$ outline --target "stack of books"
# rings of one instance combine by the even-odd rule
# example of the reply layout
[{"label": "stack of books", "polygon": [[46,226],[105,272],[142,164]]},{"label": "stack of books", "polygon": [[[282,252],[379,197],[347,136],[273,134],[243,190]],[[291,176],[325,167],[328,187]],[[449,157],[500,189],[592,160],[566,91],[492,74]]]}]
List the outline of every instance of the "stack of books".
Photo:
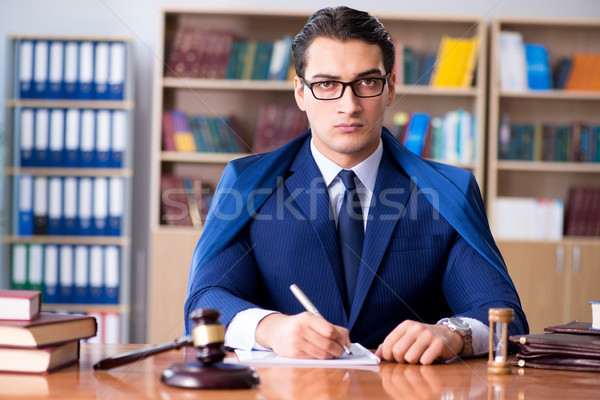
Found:
[{"label": "stack of books", "polygon": [[60,314],[41,312],[41,295],[39,291],[25,290],[0,290],[0,372],[39,373],[47,373],[77,363],[79,359],[79,347],[81,339],[88,338],[96,335],[97,327],[96,319],[91,316],[68,314]]}]

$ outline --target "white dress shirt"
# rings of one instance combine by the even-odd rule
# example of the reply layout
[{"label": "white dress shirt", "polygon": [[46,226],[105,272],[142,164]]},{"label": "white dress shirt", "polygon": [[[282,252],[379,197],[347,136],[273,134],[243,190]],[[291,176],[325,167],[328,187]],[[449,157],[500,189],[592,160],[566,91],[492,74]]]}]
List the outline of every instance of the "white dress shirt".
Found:
[{"label": "white dress shirt", "polygon": [[[258,323],[266,316],[277,311],[253,308],[239,312],[230,322],[225,333],[225,345],[229,347],[247,350],[254,349],[265,349],[255,341],[255,333]],[[367,229],[369,211],[379,166],[383,153],[383,147],[380,139],[378,147],[370,156],[352,168],[356,176],[357,193],[360,199],[363,213],[364,229]],[[333,162],[320,153],[311,139],[310,146],[312,155],[324,179],[328,192],[336,224],[344,197],[345,187],[338,175],[343,168]],[[479,355],[488,351],[489,329],[486,325],[477,320],[469,318],[463,318],[471,327],[473,334],[472,347],[466,355]]]}]

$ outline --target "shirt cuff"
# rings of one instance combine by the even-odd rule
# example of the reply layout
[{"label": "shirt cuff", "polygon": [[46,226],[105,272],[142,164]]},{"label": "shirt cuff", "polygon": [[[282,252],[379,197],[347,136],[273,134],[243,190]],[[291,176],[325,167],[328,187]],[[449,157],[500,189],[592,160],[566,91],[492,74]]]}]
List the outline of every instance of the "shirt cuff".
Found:
[{"label": "shirt cuff", "polygon": [[478,320],[473,318],[461,317],[471,328],[472,332],[472,341],[471,348],[462,356],[478,356],[488,352],[489,348],[489,327],[485,324]]},{"label": "shirt cuff", "polygon": [[230,322],[226,330],[225,337],[225,346],[237,349],[248,350],[268,350],[256,342],[255,337],[255,332],[258,324],[266,316],[277,312],[275,311],[256,308],[250,308],[237,313]]}]

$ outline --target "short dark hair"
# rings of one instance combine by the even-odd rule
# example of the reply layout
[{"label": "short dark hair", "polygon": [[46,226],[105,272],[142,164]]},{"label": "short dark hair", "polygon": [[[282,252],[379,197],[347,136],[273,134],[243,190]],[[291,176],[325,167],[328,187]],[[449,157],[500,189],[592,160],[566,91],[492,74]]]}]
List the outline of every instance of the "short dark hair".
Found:
[{"label": "short dark hair", "polygon": [[389,73],[393,68],[395,60],[395,47],[391,36],[381,22],[375,17],[366,12],[357,10],[345,6],[324,8],[317,11],[312,15],[302,29],[295,37],[292,44],[292,51],[296,75],[303,77],[306,64],[306,50],[316,37],[326,37],[342,41],[359,40],[372,44],[378,45],[382,50],[385,72]]}]

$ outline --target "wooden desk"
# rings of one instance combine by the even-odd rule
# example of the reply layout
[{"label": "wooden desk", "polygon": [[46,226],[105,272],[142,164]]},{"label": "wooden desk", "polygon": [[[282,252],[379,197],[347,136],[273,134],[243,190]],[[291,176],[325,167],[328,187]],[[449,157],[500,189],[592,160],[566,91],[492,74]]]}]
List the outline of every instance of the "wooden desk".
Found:
[{"label": "wooden desk", "polygon": [[140,345],[116,345],[82,344],[80,364],[46,375],[32,375],[0,374],[0,398],[111,399],[189,399],[193,398],[212,399],[304,399],[314,400],[337,399],[438,399],[442,398],[469,399],[555,399],[574,398],[590,399],[600,397],[600,374],[514,368],[512,375],[498,378],[487,376],[486,359],[479,359],[429,366],[419,366],[390,363],[382,363],[377,368],[348,370],[324,368],[260,367],[256,369],[261,381],[257,389],[228,391],[208,391],[188,390],[168,387],[160,382],[160,375],[163,369],[174,363],[194,360],[195,349],[166,352],[138,363],[100,372],[92,369],[93,364],[103,358],[127,351],[144,347]]}]

